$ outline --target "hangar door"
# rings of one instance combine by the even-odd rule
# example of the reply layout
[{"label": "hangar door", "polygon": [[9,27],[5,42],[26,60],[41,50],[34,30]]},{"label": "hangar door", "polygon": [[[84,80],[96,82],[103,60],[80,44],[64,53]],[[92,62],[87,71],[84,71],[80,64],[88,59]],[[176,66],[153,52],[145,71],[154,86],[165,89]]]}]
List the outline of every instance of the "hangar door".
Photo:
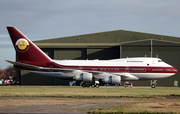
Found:
[{"label": "hangar door", "polygon": [[64,59],[69,60],[85,60],[86,58],[86,49],[83,48],[79,49],[81,48],[67,49],[69,48],[65,49],[64,48],[62,49],[54,49],[54,59],[57,60],[66,60]]},{"label": "hangar door", "polygon": [[115,59],[120,58],[120,48],[118,45],[117,47],[105,48],[91,48],[87,49],[87,59],[91,60],[95,59],[104,60]]},{"label": "hangar door", "polygon": [[147,57],[151,57],[151,40],[145,40],[143,41],[139,41],[127,43],[122,44],[122,58],[131,57],[142,57],[146,56]]}]

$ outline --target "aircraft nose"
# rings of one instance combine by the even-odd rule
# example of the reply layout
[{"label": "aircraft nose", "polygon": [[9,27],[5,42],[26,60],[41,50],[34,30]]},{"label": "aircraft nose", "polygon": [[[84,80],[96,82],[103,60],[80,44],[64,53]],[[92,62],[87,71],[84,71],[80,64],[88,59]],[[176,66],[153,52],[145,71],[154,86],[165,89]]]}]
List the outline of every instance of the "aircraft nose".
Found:
[{"label": "aircraft nose", "polygon": [[176,73],[179,71],[177,69],[173,67],[173,72]]}]

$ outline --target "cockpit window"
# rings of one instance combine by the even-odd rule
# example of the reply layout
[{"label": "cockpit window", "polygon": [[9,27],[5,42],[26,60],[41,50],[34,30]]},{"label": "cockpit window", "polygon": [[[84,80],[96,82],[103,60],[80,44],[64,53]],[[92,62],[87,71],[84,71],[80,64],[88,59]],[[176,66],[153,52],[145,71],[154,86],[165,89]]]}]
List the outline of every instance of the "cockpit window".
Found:
[{"label": "cockpit window", "polygon": [[162,60],[158,60],[158,62],[164,62]]}]

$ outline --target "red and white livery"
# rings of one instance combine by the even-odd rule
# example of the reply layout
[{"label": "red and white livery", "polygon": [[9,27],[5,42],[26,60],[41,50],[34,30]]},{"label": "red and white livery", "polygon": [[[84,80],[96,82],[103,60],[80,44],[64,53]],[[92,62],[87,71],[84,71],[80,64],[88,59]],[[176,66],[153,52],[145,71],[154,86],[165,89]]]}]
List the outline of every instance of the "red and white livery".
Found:
[{"label": "red and white livery", "polygon": [[85,87],[89,87],[90,86],[95,87],[99,87],[99,81],[101,81],[105,83],[118,84],[120,84],[122,80],[123,81],[130,81],[149,80],[153,80],[152,87],[155,87],[155,84],[157,79],[166,78],[172,76],[177,73],[177,69],[176,69],[172,66],[162,61],[161,59],[157,58],[142,57],[132,58],[127,58],[107,60],[53,60],[50,58],[33,43],[30,40],[14,27],[7,27],[9,33],[17,55],[19,60],[15,62],[6,60],[8,61],[7,62],[14,64],[15,67],[20,69],[23,70],[27,70],[31,72],[47,76],[50,76],[55,78],[64,79],[72,81],[83,81],[82,86]]}]

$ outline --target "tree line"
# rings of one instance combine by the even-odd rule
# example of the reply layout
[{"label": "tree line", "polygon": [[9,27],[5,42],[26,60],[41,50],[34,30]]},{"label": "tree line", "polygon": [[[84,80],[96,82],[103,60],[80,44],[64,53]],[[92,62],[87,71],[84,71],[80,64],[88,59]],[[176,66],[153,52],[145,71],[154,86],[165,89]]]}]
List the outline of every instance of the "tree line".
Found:
[{"label": "tree line", "polygon": [[2,69],[0,67],[0,80],[5,79],[6,79],[6,78],[9,74],[11,71],[12,70],[13,70],[11,74],[10,76],[14,76],[15,78],[16,72],[14,69],[13,71],[14,67],[11,65],[7,67],[8,68]]}]

